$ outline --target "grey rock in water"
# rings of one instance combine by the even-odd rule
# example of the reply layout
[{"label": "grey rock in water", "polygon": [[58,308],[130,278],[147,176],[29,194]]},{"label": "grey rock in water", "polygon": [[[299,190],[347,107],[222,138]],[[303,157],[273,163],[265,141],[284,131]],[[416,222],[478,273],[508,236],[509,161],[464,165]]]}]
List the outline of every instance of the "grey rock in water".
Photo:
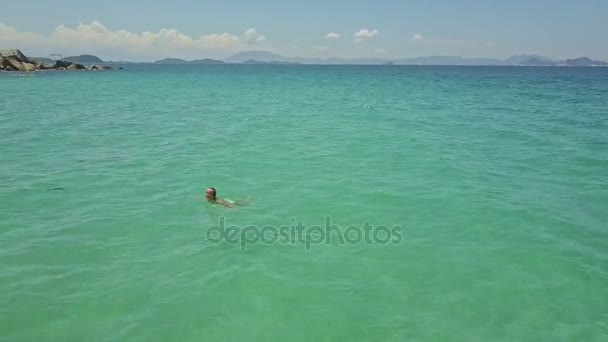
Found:
[{"label": "grey rock in water", "polygon": [[16,71],[20,69],[15,68],[12,64],[8,63],[2,63],[2,66],[1,64],[0,69],[4,70],[5,71]]},{"label": "grey rock in water", "polygon": [[100,66],[94,65],[89,69],[92,70],[113,70],[113,68],[109,66]]},{"label": "grey rock in water", "polygon": [[54,68],[59,69],[64,68],[68,68],[72,63],[72,62],[65,61],[59,60],[57,61],[56,61],[53,67]]},{"label": "grey rock in water", "polygon": [[2,56],[1,65],[4,69],[4,70],[11,71],[18,71],[22,67],[22,63],[14,57],[3,57]]},{"label": "grey rock in water", "polygon": [[20,69],[18,70],[26,72],[31,72],[37,70],[37,66],[35,64],[31,63],[22,63]]},{"label": "grey rock in water", "polygon": [[67,70],[85,70],[87,69],[84,65],[77,63],[71,63],[67,68]]},{"label": "grey rock in water", "polygon": [[36,63],[25,56],[20,50],[16,49],[4,49],[0,51],[0,65],[3,70],[14,71],[19,71],[30,72],[39,69]]},{"label": "grey rock in water", "polygon": [[[15,71],[30,72],[38,70],[89,70],[86,66],[77,61],[61,60],[54,61],[47,58],[38,58],[38,60],[31,58],[29,58],[18,49],[0,49],[0,71]],[[103,62],[97,58],[98,57],[87,55],[73,57],[73,59],[83,58],[84,59]],[[93,70],[114,70],[110,67],[104,66],[96,66],[90,69]]]},{"label": "grey rock in water", "polygon": [[0,57],[8,58],[12,58],[19,61],[35,64],[35,62],[31,60],[26,56],[18,49],[0,49]]}]

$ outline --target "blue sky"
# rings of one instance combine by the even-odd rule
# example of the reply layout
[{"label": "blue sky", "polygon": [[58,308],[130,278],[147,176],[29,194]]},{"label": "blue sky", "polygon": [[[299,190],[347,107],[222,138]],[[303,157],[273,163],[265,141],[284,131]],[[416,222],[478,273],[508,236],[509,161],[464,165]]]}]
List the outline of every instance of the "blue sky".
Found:
[{"label": "blue sky", "polygon": [[285,55],[311,57],[372,57],[391,58],[433,55],[458,55],[468,57],[507,57],[514,54],[535,53],[557,58],[568,58],[582,56],[608,60],[608,0],[553,1],[542,0],[532,1],[515,0],[498,2],[475,0],[398,1],[394,0],[378,1],[244,1],[114,1],[65,0],[43,1],[20,0],[3,3],[0,15],[0,47],[18,47],[31,55],[47,55],[52,52],[72,53],[95,53],[106,59],[150,60],[167,57],[198,58],[208,57],[221,58],[243,50],[271,50]]}]

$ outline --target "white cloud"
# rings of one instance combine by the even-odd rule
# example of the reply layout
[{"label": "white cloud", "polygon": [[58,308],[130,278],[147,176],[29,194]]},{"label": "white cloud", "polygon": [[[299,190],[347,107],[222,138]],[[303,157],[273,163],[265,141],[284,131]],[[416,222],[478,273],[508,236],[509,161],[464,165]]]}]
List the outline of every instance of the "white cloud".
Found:
[{"label": "white cloud", "polygon": [[361,30],[355,33],[354,35],[354,39],[356,43],[367,41],[373,38],[378,35],[379,35],[379,31],[377,29],[371,30],[365,29],[361,29]]},{"label": "white cloud", "polygon": [[333,32],[329,33],[326,36],[327,39],[340,39],[341,37],[342,36],[338,33]]},{"label": "white cloud", "polygon": [[313,48],[316,50],[321,51],[325,51],[329,50],[329,47],[327,46],[314,46]]},{"label": "white cloud", "polygon": [[375,53],[380,54],[384,54],[388,52],[388,50],[386,49],[377,49],[376,48]]},{"label": "white cloud", "polygon": [[267,38],[259,33],[257,32],[255,28],[250,28],[244,32],[244,38],[247,43],[252,44],[264,42]]},{"label": "white cloud", "polygon": [[136,51],[147,51],[156,49],[163,50],[169,49],[184,50],[220,50],[234,47],[240,43],[240,38],[229,33],[213,34],[206,35],[196,38],[191,37],[173,28],[167,29],[162,29],[157,32],[145,32],[138,34],[123,30],[111,31],[98,21],[94,21],[89,24],[80,24],[76,29],[72,29],[60,24],[51,35],[51,40],[59,44],[68,45],[76,44],[124,48]]},{"label": "white cloud", "polygon": [[27,32],[20,32],[15,28],[6,24],[0,23],[0,45],[7,48],[15,48],[19,47],[21,43],[26,42],[34,44],[40,44],[44,43],[45,38],[41,35],[35,33]]},{"label": "white cloud", "polygon": [[49,35],[20,31],[13,27],[0,23],[0,46],[14,47],[39,51],[54,52],[61,52],[65,54],[94,53],[99,54],[103,57],[110,56],[119,58],[126,56],[133,58],[153,58],[169,56],[174,57],[200,57],[207,54],[228,53],[233,52],[251,42],[260,43],[265,41],[267,38],[253,29],[246,30],[242,37],[228,33],[216,33],[193,37],[185,34],[174,28],[167,28],[161,29],[157,32],[149,32],[135,33],[124,30],[111,30],[98,21],[93,21],[88,24],[81,23],[74,29],[61,24]]},{"label": "white cloud", "polygon": [[418,34],[414,34],[412,37],[413,40],[415,40],[419,41],[424,39],[424,37],[422,35]]}]

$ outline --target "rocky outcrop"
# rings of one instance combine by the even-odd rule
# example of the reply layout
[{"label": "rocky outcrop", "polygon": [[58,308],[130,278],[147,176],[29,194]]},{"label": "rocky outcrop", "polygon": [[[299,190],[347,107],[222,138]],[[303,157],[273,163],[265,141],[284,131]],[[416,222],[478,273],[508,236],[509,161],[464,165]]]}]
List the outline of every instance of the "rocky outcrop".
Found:
[{"label": "rocky outcrop", "polygon": [[100,66],[94,65],[92,66],[91,66],[90,70],[113,70],[113,68],[109,66]]},{"label": "rocky outcrop", "polygon": [[33,63],[33,61],[31,60],[23,54],[20,50],[16,49],[0,49],[0,57],[5,58],[13,58],[20,61],[28,63]]},{"label": "rocky outcrop", "polygon": [[18,71],[19,69],[12,64],[11,63],[7,63],[3,65],[2,64],[2,68],[0,68],[1,69],[5,71]]},{"label": "rocky outcrop", "polygon": [[0,51],[1,64],[5,71],[27,71],[25,72],[33,71],[37,69],[36,63],[25,56],[20,50],[16,49],[4,49]]},{"label": "rocky outcrop", "polygon": [[30,72],[37,70],[37,66],[35,64],[31,63],[22,63],[22,65],[19,71]]},{"label": "rocky outcrop", "polygon": [[68,68],[72,63],[67,61],[60,60],[56,60],[54,65],[53,68],[58,69],[64,68]]},{"label": "rocky outcrop", "polygon": [[71,63],[67,68],[67,70],[85,70],[87,69],[84,65],[76,63]]},{"label": "rocky outcrop", "polygon": [[82,70],[114,70],[108,66],[94,66],[88,69],[85,65],[64,60],[55,61],[52,65],[36,61],[27,57],[19,49],[0,49],[0,71],[15,71],[30,72],[40,70],[71,70],[75,71]]},{"label": "rocky outcrop", "polygon": [[13,57],[2,57],[1,64],[4,69],[4,70],[11,71],[16,71],[20,70],[22,64],[20,61]]}]

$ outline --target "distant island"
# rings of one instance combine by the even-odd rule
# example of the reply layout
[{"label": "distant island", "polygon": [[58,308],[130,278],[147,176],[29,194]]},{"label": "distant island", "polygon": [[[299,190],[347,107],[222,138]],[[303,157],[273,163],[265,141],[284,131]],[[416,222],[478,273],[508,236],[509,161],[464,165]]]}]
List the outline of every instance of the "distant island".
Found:
[{"label": "distant island", "polygon": [[193,60],[188,64],[224,64],[225,62],[220,60],[208,59],[199,59],[197,60]]},{"label": "distant island", "polygon": [[250,59],[252,60],[247,60],[242,62],[242,64],[278,64],[282,65],[301,64],[296,62],[280,61],[261,61]]},{"label": "distant island", "polygon": [[159,60],[154,63],[157,64],[207,64],[205,65],[212,64],[224,64],[225,62],[220,60],[208,59],[201,59],[189,61],[177,58],[168,58],[160,60]]},{"label": "distant island", "polygon": [[97,64],[104,63],[104,61],[99,58],[99,57],[91,55],[81,55],[77,56],[72,56],[64,58],[61,60],[74,63],[89,64]]},{"label": "distant island", "polygon": [[572,59],[568,59],[564,61],[564,63],[559,65],[569,66],[608,66],[608,63],[602,61],[592,60],[589,58],[585,57],[581,57],[581,58]]},{"label": "distant island", "polygon": [[[27,72],[41,70],[113,70],[111,66],[95,65],[88,67],[83,64],[65,59],[59,60],[55,60],[43,58],[29,58],[18,49],[0,49],[0,71],[22,71]],[[91,61],[101,61],[98,57],[87,55],[71,57],[72,60]]]},{"label": "distant island", "polygon": [[[209,65],[236,64],[263,65],[267,64],[284,65],[312,64],[317,65],[383,65],[387,66],[398,65],[461,66],[513,66],[556,67],[608,67],[608,63],[586,57],[558,60],[543,56],[526,54],[512,56],[506,59],[486,58],[468,58],[457,56],[431,56],[396,59],[368,58],[321,58],[289,57],[268,51],[242,51],[222,60],[206,58],[193,60],[186,60],[179,58],[167,58],[155,61],[154,64],[169,65]],[[66,57],[58,61],[43,57],[35,57],[31,58],[25,57],[18,49],[3,50],[3,63],[0,67],[0,71],[11,70],[20,70],[24,71],[35,70],[71,68],[78,70],[90,69],[95,70],[108,69],[107,65],[133,64],[138,62],[106,62],[94,55],[83,55]],[[17,63],[8,63],[9,59]]]},{"label": "distant island", "polygon": [[269,51],[242,51],[228,57],[224,60],[210,59],[186,60],[179,58],[167,58],[155,61],[154,64],[245,64],[254,65],[258,64],[291,65],[303,64],[326,65],[383,65],[387,66],[398,65],[463,66],[570,66],[575,67],[608,66],[608,63],[584,57],[562,60],[558,60],[539,55],[529,54],[514,55],[506,59],[486,58],[468,58],[457,56],[430,56],[410,58],[393,59],[371,58],[322,58],[288,57]]},{"label": "distant island", "polygon": [[394,59],[364,58],[355,59],[337,58],[317,58],[289,57],[268,51],[244,51],[231,56],[226,59],[226,62],[232,63],[255,64],[322,64],[339,65],[343,64],[348,65],[443,65],[466,66],[608,66],[608,63],[583,57],[561,61],[538,55],[515,55],[506,59],[486,58],[468,58],[457,56],[431,56],[410,58]]},{"label": "distant island", "polygon": [[54,64],[56,60],[50,58],[42,57],[29,57],[29,59],[38,63]]},{"label": "distant island", "polygon": [[164,58],[166,59],[159,60],[154,63],[158,64],[188,64],[188,61],[176,58]]},{"label": "distant island", "polygon": [[593,60],[587,57],[579,57],[581,58],[569,59],[562,61],[553,61],[541,60],[537,58],[533,58],[525,61],[520,64],[530,66],[559,66],[582,67],[608,66],[608,63],[601,61]]},{"label": "distant island", "polygon": [[528,66],[556,66],[560,63],[553,61],[545,60],[537,58],[532,58],[522,62],[521,65]]},{"label": "distant island", "polygon": [[[167,58],[155,61],[154,64],[169,64],[173,65],[186,64],[202,64],[206,65],[215,64],[226,64],[225,61],[206,58],[207,59],[199,59],[190,61],[178,58]],[[243,60],[238,62],[233,62],[230,58],[226,61],[233,64],[237,63],[246,64],[301,64],[297,62],[286,61],[282,60],[264,60],[262,57],[262,60],[252,59]]]},{"label": "distant island", "polygon": [[368,59],[356,59],[334,58],[329,58],[325,59],[317,58],[288,57],[268,51],[243,51],[227,58],[225,62],[234,63],[257,64],[265,64],[269,63],[276,64],[330,64],[334,65],[345,64],[384,64],[390,60],[378,59],[374,58]]},{"label": "distant island", "polygon": [[[81,55],[77,56],[71,56],[61,59],[61,61],[65,61],[75,63],[86,64],[84,65],[100,64],[107,63],[98,57],[93,55]],[[39,63],[47,63],[51,64],[55,63],[55,60],[49,58],[41,57],[30,57],[30,59]]]}]

